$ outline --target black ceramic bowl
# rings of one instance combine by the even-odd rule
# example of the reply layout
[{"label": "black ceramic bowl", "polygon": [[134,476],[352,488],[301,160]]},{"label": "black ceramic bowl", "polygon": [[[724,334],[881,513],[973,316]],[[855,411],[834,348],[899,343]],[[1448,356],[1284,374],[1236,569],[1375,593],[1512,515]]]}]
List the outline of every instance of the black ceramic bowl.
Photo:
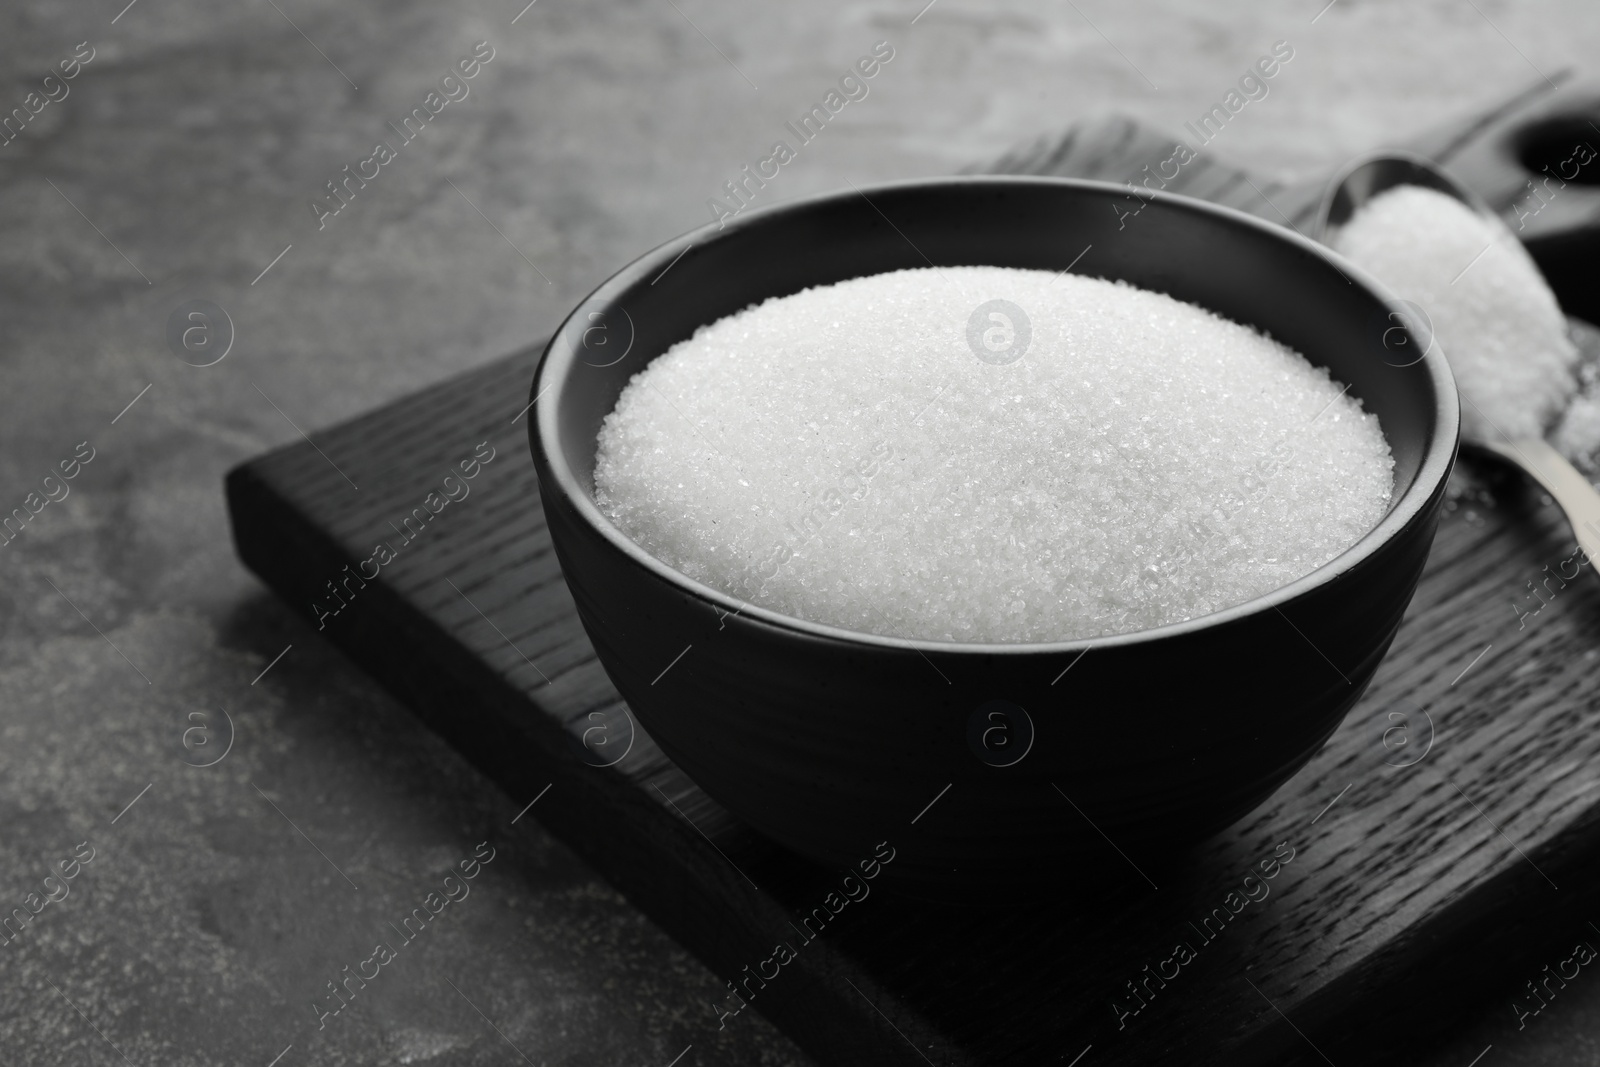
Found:
[{"label": "black ceramic bowl", "polygon": [[[1357,700],[1394,636],[1429,551],[1458,439],[1457,391],[1438,347],[1414,362],[1397,306],[1378,284],[1316,243],[1233,210],[1159,193],[1146,202],[1109,183],[976,176],[895,184],[789,203],[695,231],[636,260],[597,289],[552,338],[536,374],[530,435],[549,531],[583,623],[611,680],[663,751],[715,799],[768,836],[824,864],[855,865],[885,840],[898,851],[887,875],[945,893],[1025,878],[1034,886],[1095,877],[1124,866],[1108,842],[1137,860],[1216,832],[1258,804],[1314,754]],[[1374,530],[1316,572],[1263,597],[1201,619],[1092,641],[999,645],[906,640],[843,630],[766,611],[691,580],[645,553],[601,515],[591,496],[598,428],[631,375],[699,327],[769,297],[873,273],[932,265],[993,265],[1062,271],[1089,247],[1073,270],[1152,288],[1264,330],[1332,371],[1379,419],[1395,458],[1394,504]]]}]

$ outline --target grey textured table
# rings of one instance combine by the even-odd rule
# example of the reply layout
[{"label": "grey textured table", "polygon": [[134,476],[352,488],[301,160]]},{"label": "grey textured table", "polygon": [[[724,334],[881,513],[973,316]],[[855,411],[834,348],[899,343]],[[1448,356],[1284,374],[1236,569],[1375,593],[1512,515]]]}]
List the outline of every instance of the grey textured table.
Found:
[{"label": "grey textured table", "polygon": [[[232,557],[221,494],[221,473],[239,460],[532,340],[616,265],[709,217],[705,203],[878,40],[891,41],[896,57],[757,202],[889,178],[949,173],[1086,114],[1119,109],[1179,132],[1278,39],[1293,43],[1295,60],[1220,136],[1215,149],[1269,170],[1302,172],[1436,123],[1600,50],[1600,12],[1592,4],[1372,3],[1061,5],[938,2],[740,6],[685,0],[609,4],[359,3],[335,9],[284,0],[216,8],[162,0],[75,7],[40,0],[0,12],[0,108],[38,110],[0,153],[0,511],[38,509],[0,554],[0,911],[18,907],[85,840],[95,857],[0,953],[0,1063],[95,1063],[645,1063],[688,1063],[804,1063],[790,1044],[752,1013],[707,1042],[702,1021],[721,984],[520,812],[531,798],[503,796],[262,591]],[[1578,980],[1520,1034],[1500,1001],[1431,1062],[1499,1064],[1600,1062],[1600,983]],[[480,40],[494,49],[463,100],[450,103],[321,229],[310,203],[347,164],[354,169]],[[487,839],[495,858],[342,1012],[317,1029],[329,982],[371,955],[370,929],[399,922]],[[226,308],[235,338],[225,360],[203,369],[180,362],[166,339],[169,314],[192,297]],[[95,455],[59,500],[44,502],[45,474],[87,440]],[[69,83],[42,79],[85,40],[94,56]]]}]

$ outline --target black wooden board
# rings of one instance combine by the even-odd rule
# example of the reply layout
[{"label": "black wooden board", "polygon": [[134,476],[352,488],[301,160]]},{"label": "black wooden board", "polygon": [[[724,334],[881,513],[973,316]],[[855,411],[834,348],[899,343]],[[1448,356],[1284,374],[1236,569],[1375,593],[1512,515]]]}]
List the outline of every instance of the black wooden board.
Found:
[{"label": "black wooden board", "polygon": [[[1160,888],[1135,880],[1109,845],[1078,901],[1018,907],[1004,895],[961,909],[877,892],[848,904],[811,940],[795,925],[839,886],[840,873],[816,868],[751,832],[697,789],[633,722],[585,640],[545,532],[522,414],[537,345],[235,468],[226,487],[239,556],[295,609],[517,798],[540,799],[531,812],[727,981],[744,981],[786,941],[797,953],[748,1000],[824,1064],[919,1064],[1376,1062],[1395,1058],[1464,1011],[1519,996],[1521,966],[1577,936],[1600,875],[1600,696],[1600,587],[1591,576],[1548,581],[1575,549],[1559,512],[1513,482],[1447,513],[1408,618],[1364,699],[1308,767],[1238,826],[1182,856],[1143,857]],[[1171,154],[1173,141],[1125,120],[1090,122],[1008,158],[993,170],[1133,180]],[[1562,107],[1594,107],[1600,93],[1571,88],[1556,96],[1533,91],[1412,145],[1443,162],[1482,157],[1459,175],[1505,206],[1517,193],[1481,159],[1503,161],[1508,136]],[[1168,186],[1305,228],[1321,187],[1256,178],[1205,153]],[[445,475],[490,449],[462,499],[442,503]],[[707,1034],[738,1022],[735,998],[699,1007]],[[1590,190],[1574,191],[1568,239],[1597,217]],[[896,849],[916,848],[915,811],[879,834]],[[385,541],[397,555],[364,582],[348,578]]]}]

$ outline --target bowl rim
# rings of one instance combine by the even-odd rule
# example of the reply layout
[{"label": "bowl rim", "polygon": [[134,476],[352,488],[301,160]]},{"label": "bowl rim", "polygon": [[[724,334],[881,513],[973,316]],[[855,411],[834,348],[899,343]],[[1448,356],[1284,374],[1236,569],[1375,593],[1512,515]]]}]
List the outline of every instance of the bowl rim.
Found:
[{"label": "bowl rim", "polygon": [[[566,379],[578,361],[576,345],[560,345],[579,316],[616,305],[616,298],[640,283],[656,279],[691,247],[709,244],[772,219],[845,199],[917,189],[1048,186],[1100,194],[1125,191],[1122,185],[1096,180],[1024,175],[966,175],[887,182],[808,196],[748,211],[722,223],[708,223],[655,247],[611,275],[573,308],[547,342],[530,387],[530,445],[555,485],[541,485],[541,502],[553,488],[586,524],[632,562],[669,585],[717,610],[811,638],[905,652],[978,655],[1041,655],[1082,653],[1094,648],[1137,646],[1225,626],[1282,606],[1339,579],[1377,553],[1416,519],[1449,477],[1458,453],[1460,425],[1459,401],[1453,376],[1440,346],[1432,346],[1417,364],[1426,368],[1436,394],[1434,432],[1427,438],[1415,478],[1372,529],[1316,570],[1250,600],[1211,613],[1156,627],[1096,637],[1047,642],[963,642],[883,635],[802,619],[745,601],[685,575],[644,550],[614,525],[600,510],[567,461],[555,429],[562,390],[551,385]],[[1185,211],[1216,216],[1228,224],[1253,229],[1324,260],[1399,314],[1405,310],[1391,291],[1363,269],[1297,231],[1229,207],[1178,194],[1152,191],[1140,195]]]}]

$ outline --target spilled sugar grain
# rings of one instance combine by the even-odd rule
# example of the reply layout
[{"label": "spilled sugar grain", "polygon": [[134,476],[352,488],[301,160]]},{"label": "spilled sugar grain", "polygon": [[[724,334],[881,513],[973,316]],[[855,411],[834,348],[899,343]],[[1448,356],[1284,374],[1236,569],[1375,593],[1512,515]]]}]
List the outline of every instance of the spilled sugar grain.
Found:
[{"label": "spilled sugar grain", "polygon": [[[1364,535],[1387,510],[1393,461],[1377,421],[1321,369],[1261,334],[1155,292],[1095,279],[990,266],[911,270],[865,277],[768,301],[703,328],[634,375],[600,432],[594,485],[600,509],[647,552],[690,577],[738,598],[791,616],[865,632],[933,640],[1006,643],[1069,640],[1144,629],[1209,613],[1271,591],[1318,568]],[[996,297],[1015,302],[1029,318],[1032,340],[1021,360],[1002,366],[978,360],[966,337],[972,309]]]},{"label": "spilled sugar grain", "polygon": [[[1399,186],[1370,200],[1334,237],[1333,246],[1428,314],[1435,335],[1454,372],[1461,395],[1463,435],[1477,441],[1541,438],[1560,416],[1576,389],[1573,371],[1579,353],[1568,336],[1565,317],[1531,257],[1505,226],[1442,192],[1415,186]],[[1593,429],[1576,423],[1566,449],[1570,455]]]}]

